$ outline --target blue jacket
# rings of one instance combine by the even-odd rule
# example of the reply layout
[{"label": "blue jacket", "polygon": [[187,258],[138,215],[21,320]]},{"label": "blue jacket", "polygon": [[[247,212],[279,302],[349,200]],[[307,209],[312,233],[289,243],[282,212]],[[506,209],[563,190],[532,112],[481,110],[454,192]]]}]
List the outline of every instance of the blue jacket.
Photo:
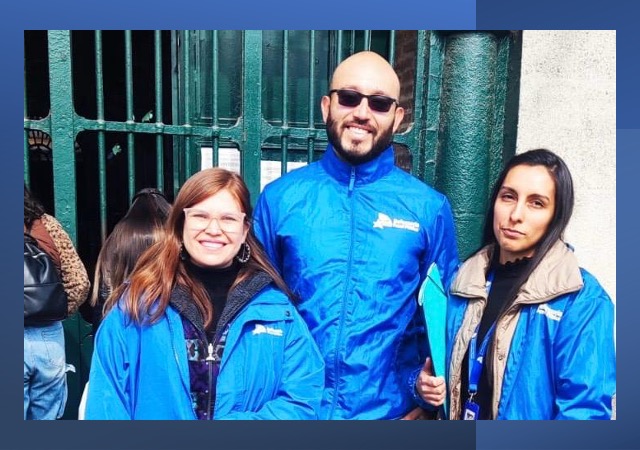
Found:
[{"label": "blue jacket", "polygon": [[[493,417],[497,419],[518,419],[539,420],[562,419],[610,419],[612,398],[616,389],[616,373],[614,339],[614,304],[594,277],[579,267],[572,251],[562,242],[558,241],[524,284],[511,307],[498,319],[493,344],[493,359],[485,361],[485,369],[492,369],[493,389]],[[491,258],[492,247],[487,247],[463,264],[451,288],[452,295],[448,307],[447,337],[450,399],[450,419],[460,418],[460,379],[462,362],[468,347],[470,338],[481,318],[487,299],[485,274]]]},{"label": "blue jacket", "polygon": [[[304,322],[284,294],[269,285],[252,299],[231,321],[216,386],[214,419],[316,419],[324,380],[323,362]],[[108,314],[98,330],[90,373],[86,412],[86,419],[196,419],[190,396],[190,384],[186,345],[181,316],[171,303],[159,321],[151,325],[140,326],[133,323],[125,315],[120,307],[115,308]]]},{"label": "blue jacket", "polygon": [[430,264],[436,261],[445,280],[449,280],[458,262],[454,225],[450,206],[445,196],[395,166],[391,146],[374,160],[354,167],[339,159],[330,145],[321,160],[287,174],[266,186],[257,203],[254,230],[290,288],[301,298],[299,309],[319,347],[326,364],[326,386],[323,397],[321,419],[397,419],[416,406],[415,379],[428,353],[423,321],[417,307],[417,292]]}]

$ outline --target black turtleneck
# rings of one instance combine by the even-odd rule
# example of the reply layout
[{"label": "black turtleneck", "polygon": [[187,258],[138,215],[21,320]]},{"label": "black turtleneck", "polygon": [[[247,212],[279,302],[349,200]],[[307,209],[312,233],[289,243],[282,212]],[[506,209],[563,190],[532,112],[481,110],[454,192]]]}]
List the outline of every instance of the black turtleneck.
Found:
[{"label": "black turtleneck", "polygon": [[[497,250],[488,272],[493,271],[494,275],[493,281],[479,327],[476,347],[478,351],[484,338],[492,325],[497,319],[507,300],[507,294],[520,275],[525,271],[531,262],[530,258],[519,259],[514,262],[508,262],[504,265],[499,263]],[[478,385],[478,390],[474,400],[480,407],[480,420],[491,420],[492,408],[493,385],[487,366],[491,361],[485,356],[485,361]],[[461,393],[463,404],[468,399],[469,370],[468,349],[462,363],[461,385]],[[493,335],[488,344],[487,354],[491,358],[490,351],[493,341]]]},{"label": "black turtleneck", "polygon": [[213,320],[211,325],[206,332],[211,333],[215,330],[225,305],[230,288],[236,279],[241,266],[234,258],[232,265],[223,269],[201,267],[194,264],[189,260],[186,264],[187,271],[196,279],[201,282],[211,301],[213,308]]}]

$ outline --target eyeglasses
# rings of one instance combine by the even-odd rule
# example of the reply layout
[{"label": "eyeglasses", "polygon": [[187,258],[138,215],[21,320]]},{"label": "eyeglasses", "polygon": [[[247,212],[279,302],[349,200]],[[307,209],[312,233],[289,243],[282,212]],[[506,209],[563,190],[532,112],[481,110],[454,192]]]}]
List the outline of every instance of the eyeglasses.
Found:
[{"label": "eyeglasses", "polygon": [[360,105],[363,98],[367,98],[369,107],[372,110],[378,112],[388,112],[394,103],[398,104],[397,100],[387,96],[375,94],[373,95],[366,95],[356,91],[347,89],[334,89],[329,91],[329,95],[336,93],[338,97],[338,101],[340,105],[348,107],[356,107]]},{"label": "eyeglasses", "polygon": [[190,208],[183,208],[186,217],[186,221],[185,225],[189,228],[195,231],[199,230],[200,231],[207,229],[214,219],[221,230],[228,233],[237,233],[243,231],[245,213],[227,212],[214,215],[202,210]]}]

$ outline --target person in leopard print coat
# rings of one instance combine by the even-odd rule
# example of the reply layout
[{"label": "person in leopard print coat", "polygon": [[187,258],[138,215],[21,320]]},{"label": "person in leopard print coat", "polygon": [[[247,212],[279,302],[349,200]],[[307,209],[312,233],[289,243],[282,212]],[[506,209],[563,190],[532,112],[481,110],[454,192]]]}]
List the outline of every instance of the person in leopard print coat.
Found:
[{"label": "person in leopard print coat", "polygon": [[61,273],[64,288],[68,298],[68,316],[75,314],[81,304],[87,300],[90,287],[90,281],[85,266],[77,253],[69,236],[55,217],[45,213],[40,218],[35,220],[32,226],[30,234],[38,241],[38,245],[41,246],[46,237],[43,237],[43,232],[47,234],[53,242],[59,255],[59,260],[56,261]]},{"label": "person in leopard print coat", "polygon": [[[67,397],[65,348],[62,321],[44,326],[24,326],[24,419],[56,419],[61,417],[64,411]],[[58,221],[52,216],[46,214],[43,207],[24,185],[24,232],[30,234],[38,243],[41,249],[50,255],[59,270],[68,299],[68,314],[73,315],[87,298],[89,291],[90,283],[86,269],[77,253],[69,236]]]}]

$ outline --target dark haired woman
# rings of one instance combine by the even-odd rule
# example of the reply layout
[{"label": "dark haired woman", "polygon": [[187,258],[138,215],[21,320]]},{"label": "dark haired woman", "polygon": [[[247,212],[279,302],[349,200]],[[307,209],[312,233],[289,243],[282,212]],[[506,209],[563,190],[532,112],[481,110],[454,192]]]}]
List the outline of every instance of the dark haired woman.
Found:
[{"label": "dark haired woman", "polygon": [[615,385],[614,304],[595,278],[579,266],[572,250],[561,238],[573,211],[574,195],[571,175],[563,160],[549,150],[539,149],[519,154],[510,160],[498,179],[491,198],[485,224],[483,246],[462,265],[451,287],[447,331],[450,407],[450,419],[610,419]]},{"label": "dark haired woman", "polygon": [[95,334],[103,316],[103,308],[109,295],[127,279],[141,254],[160,238],[171,206],[162,193],[155,188],[144,188],[137,192],[126,215],[117,223],[103,244],[99,254],[95,271],[92,294],[90,300],[93,311],[92,322]]},{"label": "dark haired woman", "polygon": [[213,168],[196,173],[181,188],[167,220],[164,236],[143,254],[127,282],[116,289],[105,305],[106,315],[97,333],[89,381],[85,419],[316,419],[324,384],[324,362],[306,326],[287,294],[288,288],[268,261],[251,230],[251,207],[248,189],[239,175],[223,169]]}]

